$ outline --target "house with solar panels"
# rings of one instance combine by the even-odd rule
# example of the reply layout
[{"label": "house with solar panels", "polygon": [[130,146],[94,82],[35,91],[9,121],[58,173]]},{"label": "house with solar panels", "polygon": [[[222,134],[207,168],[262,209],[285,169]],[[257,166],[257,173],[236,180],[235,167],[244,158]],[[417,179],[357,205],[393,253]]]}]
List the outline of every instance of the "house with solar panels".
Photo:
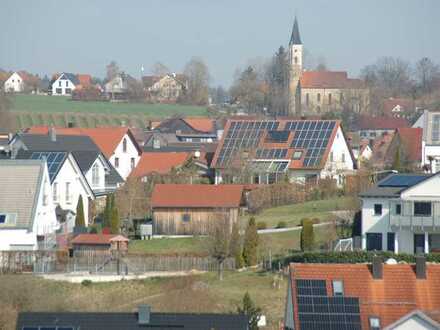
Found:
[{"label": "house with solar panels", "polygon": [[317,182],[322,178],[331,178],[336,180],[339,185],[344,185],[345,174],[352,173],[356,168],[356,163],[341,126],[340,120],[310,120],[288,119],[269,120],[247,119],[231,119],[226,124],[224,133],[215,153],[212,164],[216,174],[215,179],[216,184],[236,181],[235,173],[243,172],[244,167],[249,175],[248,183],[259,184],[269,184],[286,181],[295,182]]},{"label": "house with solar panels", "polygon": [[46,162],[42,160],[0,160],[0,176],[1,180],[0,199],[0,251],[15,250],[37,250],[46,247],[51,247],[50,242],[55,245],[55,232],[58,228],[58,224],[55,213],[55,209],[51,197],[51,188],[49,175]]},{"label": "house with solar panels", "polygon": [[423,253],[440,252],[440,173],[432,175],[414,174],[392,174],[380,181],[376,185],[360,194],[362,202],[362,249],[367,250],[390,251],[396,253]]}]

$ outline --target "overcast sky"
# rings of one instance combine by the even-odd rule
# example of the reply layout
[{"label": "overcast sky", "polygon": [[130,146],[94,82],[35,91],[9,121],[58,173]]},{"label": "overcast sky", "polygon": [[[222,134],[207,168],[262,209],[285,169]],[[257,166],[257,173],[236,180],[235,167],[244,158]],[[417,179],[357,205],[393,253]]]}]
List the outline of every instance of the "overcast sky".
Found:
[{"label": "overcast sky", "polygon": [[59,72],[89,73],[104,78],[106,64],[114,59],[122,69],[136,77],[140,77],[140,68],[144,64],[146,75],[156,61],[160,61],[176,72],[181,71],[191,56],[200,56],[207,62],[211,73],[213,85],[222,84],[227,86],[231,83],[235,69],[245,65],[249,59],[271,56],[279,46],[288,44],[295,12],[298,17],[301,36],[304,46],[314,58],[324,57],[329,68],[333,70],[347,70],[352,75],[357,75],[362,67],[373,62],[380,56],[397,56],[412,62],[426,56],[440,63],[440,0],[432,0],[251,0],[101,0],[77,0],[73,1],[47,0],[30,1],[26,0],[0,0],[0,68],[11,70],[23,69],[40,74]]}]

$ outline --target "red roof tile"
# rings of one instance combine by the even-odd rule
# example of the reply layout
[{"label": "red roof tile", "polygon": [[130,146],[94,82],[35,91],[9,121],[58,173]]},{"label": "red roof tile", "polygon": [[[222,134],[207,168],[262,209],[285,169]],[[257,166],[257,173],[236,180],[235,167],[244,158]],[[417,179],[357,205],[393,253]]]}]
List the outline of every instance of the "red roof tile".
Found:
[{"label": "red roof tile", "polygon": [[191,153],[185,152],[143,152],[141,157],[136,167],[131,174],[131,176],[138,177],[143,177],[149,175],[153,173],[162,174],[166,174],[170,172],[172,168],[176,168],[180,167],[191,157]]},{"label": "red roof tile", "polygon": [[82,245],[80,244],[95,245],[101,245],[110,244],[113,240],[120,241],[128,241],[128,239],[121,235],[103,234],[80,234],[74,238],[70,243],[75,244]]},{"label": "red roof tile", "polygon": [[411,99],[401,98],[390,98],[383,101],[383,110],[385,114],[389,116],[393,116],[393,112],[392,111],[397,107],[395,106],[400,106],[401,108],[401,112],[404,112],[414,110],[415,106],[415,102]]},{"label": "red roof tile", "polygon": [[[416,309],[421,309],[428,312],[440,310],[440,264],[426,264],[426,279],[416,279],[414,265],[405,264],[389,265],[383,265],[383,279],[373,279],[371,271],[371,265],[363,264],[290,264],[292,287],[295,288],[295,279],[322,279],[327,280],[327,290],[330,294],[332,290],[332,280],[343,280],[344,296],[351,297],[359,297],[362,326],[363,329],[369,329],[369,316],[376,316],[380,318],[382,328],[394,322],[406,314]],[[295,315],[296,323],[299,320]]]},{"label": "red roof tile", "polygon": [[215,125],[214,120],[209,118],[205,118],[199,117],[201,118],[191,117],[182,118],[182,121],[183,120],[194,129],[202,132],[209,133],[214,131]]},{"label": "red roof tile", "polygon": [[151,204],[153,208],[164,207],[182,207],[205,208],[219,208],[223,207],[232,208],[239,207],[242,201],[243,187],[242,185],[228,185],[188,184],[156,184],[153,191]]},{"label": "red roof tile", "polygon": [[92,78],[91,75],[87,74],[77,74],[77,77],[80,83],[83,87],[86,86],[90,85],[91,83]]},{"label": "red roof tile", "polygon": [[403,118],[398,118],[382,117],[384,116],[379,117],[375,117],[366,115],[362,115],[359,119],[359,128],[362,130],[394,130],[398,128],[404,127],[408,127],[410,126],[407,120]]},{"label": "red roof tile", "polygon": [[[88,128],[68,128],[56,127],[55,129],[57,134],[68,135],[82,135],[89,136],[101,150],[104,155],[108,158],[110,158],[114,152],[116,148],[122,140],[125,134],[127,134],[132,137],[132,135],[128,127],[110,127]],[[34,126],[29,128],[27,132],[31,134],[47,134],[49,127],[47,126]],[[133,136],[132,140],[135,145],[139,150],[137,143]]]},{"label": "red roof tile", "polygon": [[300,79],[300,83],[302,88],[364,88],[362,80],[358,79],[351,79],[347,77],[347,72],[325,71],[304,71]]},{"label": "red roof tile", "polygon": [[400,143],[404,146],[406,153],[406,157],[411,161],[422,161],[422,144],[423,128],[397,128],[396,138],[398,138]]}]

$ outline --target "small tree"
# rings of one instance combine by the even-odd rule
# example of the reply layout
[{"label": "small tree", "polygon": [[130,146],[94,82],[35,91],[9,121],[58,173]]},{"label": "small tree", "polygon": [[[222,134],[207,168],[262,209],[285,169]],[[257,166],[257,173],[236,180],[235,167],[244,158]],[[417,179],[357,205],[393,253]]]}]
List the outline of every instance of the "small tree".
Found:
[{"label": "small tree", "polygon": [[112,209],[110,227],[112,235],[113,234],[118,234],[120,229],[120,223],[119,214],[118,210],[114,204],[113,203]]},{"label": "small tree", "polygon": [[257,264],[257,256],[258,240],[258,236],[256,223],[254,217],[251,217],[245,232],[243,252],[243,256],[246,266],[252,266]]},{"label": "small tree", "polygon": [[107,195],[106,199],[106,203],[103,216],[103,227],[110,227],[111,218],[112,212],[112,207],[114,199],[114,197],[112,193],[111,195]]},{"label": "small tree", "polygon": [[237,222],[233,224],[231,238],[230,248],[230,252],[231,256],[235,258],[235,264],[238,269],[242,268],[244,264],[242,246],[241,239],[239,231],[239,226],[238,222]]},{"label": "small tree", "polygon": [[262,312],[261,308],[255,306],[255,304],[252,300],[248,292],[244,295],[242,302],[242,306],[237,307],[237,311],[239,314],[243,314],[249,317],[249,330],[258,330],[258,322],[262,314]]},{"label": "small tree", "polygon": [[401,165],[400,148],[397,148],[395,153],[393,162],[392,166],[392,170],[393,169],[400,172],[402,167]]},{"label": "small tree", "polygon": [[301,242],[301,247],[302,251],[309,251],[313,250],[314,246],[314,233],[313,222],[309,219],[303,219],[302,221]]},{"label": "small tree", "polygon": [[76,209],[76,213],[75,226],[80,227],[84,227],[85,225],[84,209],[83,204],[82,196],[80,194],[78,201],[77,207]]},{"label": "small tree", "polygon": [[226,224],[226,221],[221,221],[221,220],[216,222],[216,224],[213,228],[210,235],[210,241],[209,248],[210,254],[213,258],[217,260],[218,266],[218,271],[219,281],[223,280],[223,267],[225,259],[230,256],[230,235],[228,227]]}]

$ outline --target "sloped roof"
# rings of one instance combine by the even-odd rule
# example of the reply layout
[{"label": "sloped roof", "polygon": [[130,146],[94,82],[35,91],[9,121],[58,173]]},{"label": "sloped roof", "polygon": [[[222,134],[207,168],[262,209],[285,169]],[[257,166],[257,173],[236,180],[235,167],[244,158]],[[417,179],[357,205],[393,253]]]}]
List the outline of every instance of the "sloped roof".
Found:
[{"label": "sloped roof", "polygon": [[131,176],[136,177],[143,177],[149,175],[153,173],[162,174],[166,174],[170,172],[172,168],[177,168],[182,166],[189,158],[191,154],[187,152],[143,152],[139,161],[135,169],[132,171]]},{"label": "sloped roof", "polygon": [[[1,180],[0,199],[0,213],[11,213],[16,214],[16,224],[13,228],[25,228],[29,229],[32,227],[40,192],[42,185],[45,167],[45,162],[42,160],[0,160],[0,176]],[[5,229],[11,228],[9,225]]]},{"label": "sloped roof", "polygon": [[414,100],[405,98],[389,98],[383,101],[383,110],[385,114],[389,115],[393,115],[392,111],[396,106],[400,106],[402,108],[401,110],[402,112],[414,110],[415,106]]},{"label": "sloped roof", "polygon": [[209,118],[203,117],[186,117],[181,119],[183,120],[194,129],[201,132],[210,133],[215,131],[215,120]]},{"label": "sloped roof", "polygon": [[365,87],[361,79],[354,79],[348,78],[347,72],[343,71],[304,71],[301,76],[300,81],[301,88],[325,88],[348,89],[360,89]]},{"label": "sloped roof", "polygon": [[73,244],[82,245],[80,244],[91,245],[101,245],[110,244],[112,240],[113,241],[117,240],[118,241],[128,241],[128,239],[121,235],[105,234],[79,234],[70,242]]},{"label": "sloped roof", "polygon": [[423,128],[398,128],[395,136],[399,139],[399,141],[405,149],[405,155],[408,160],[418,162],[422,161],[422,146]]},{"label": "sloped roof", "polygon": [[75,136],[60,134],[56,134],[56,141],[52,141],[47,133],[41,133],[31,134],[33,133],[18,134],[19,138],[23,141],[24,145],[31,151],[99,151],[99,149],[90,137],[86,136]]},{"label": "sloped roof", "polygon": [[[440,287],[439,283],[440,273],[440,265],[427,263],[426,268],[426,279],[416,279],[415,266],[409,264],[383,265],[383,279],[373,279],[371,265],[365,264],[290,264],[290,278],[292,287],[296,289],[295,280],[300,279],[319,279],[326,280],[327,292],[331,294],[332,280],[343,280],[344,297],[358,297],[360,301],[360,314],[363,329],[369,329],[369,316],[380,317],[381,327],[385,327],[399,319],[406,314],[416,309],[421,309],[425,311],[440,311]],[[295,322],[298,322],[297,311],[295,311]],[[296,306],[296,300],[293,296],[294,301]]]},{"label": "sloped roof", "polygon": [[79,82],[82,86],[87,86],[91,84],[92,76],[88,74],[77,74],[77,78]]},{"label": "sloped roof", "polygon": [[63,73],[57,78],[59,78],[64,75],[65,78],[71,81],[74,85],[78,85],[80,82],[77,76],[78,75],[76,75],[72,73]]},{"label": "sloped roof", "polygon": [[153,208],[164,207],[181,207],[204,208],[220,208],[224,207],[231,208],[239,207],[242,201],[243,187],[242,185],[220,185],[198,184],[156,184],[153,190],[151,204]]},{"label": "sloped roof", "polygon": [[[140,149],[134,137],[131,133],[128,127],[119,127],[110,127],[88,128],[80,128],[76,127],[72,128],[55,127],[57,134],[66,135],[74,135],[87,136],[91,138],[94,142],[101,150],[106,157],[110,158],[114,152],[116,148],[122,140],[125,134],[129,136],[140,153]],[[49,126],[33,126],[28,129],[28,133],[39,134],[48,134]]]},{"label": "sloped roof", "polygon": [[291,37],[289,44],[290,45],[300,45],[302,44],[300,36],[298,24],[297,17],[295,17]]},{"label": "sloped roof", "polygon": [[68,313],[64,312],[21,312],[18,317],[17,322],[17,329],[21,329],[25,326],[38,326],[42,325],[49,326],[60,326],[64,325],[72,327],[76,329],[111,330],[118,330],[122,329],[129,330],[155,329],[164,330],[179,329],[202,330],[212,329],[219,330],[243,330],[248,329],[248,319],[246,315],[242,314],[205,314],[183,313],[160,313],[152,312],[150,315],[150,324],[146,325],[138,324],[138,312],[121,312],[115,313],[103,312],[99,313],[81,312]]},{"label": "sloped roof", "polygon": [[[244,157],[249,160],[281,161],[288,162],[291,169],[320,169],[324,167],[337,132],[340,127],[340,121],[334,120],[284,118],[276,120],[245,119],[228,120],[222,138],[217,147],[212,163],[212,167],[221,168],[234,167]],[[292,159],[295,151],[301,152],[301,157],[297,159]]]},{"label": "sloped roof", "polygon": [[375,185],[367,190],[359,194],[360,197],[399,197],[402,192],[407,189],[431,177],[431,175],[427,174],[390,174]]},{"label": "sloped roof", "polygon": [[376,116],[360,115],[358,125],[360,130],[393,130],[404,127],[408,127],[410,126],[407,120],[403,118],[394,118],[382,116]]}]

